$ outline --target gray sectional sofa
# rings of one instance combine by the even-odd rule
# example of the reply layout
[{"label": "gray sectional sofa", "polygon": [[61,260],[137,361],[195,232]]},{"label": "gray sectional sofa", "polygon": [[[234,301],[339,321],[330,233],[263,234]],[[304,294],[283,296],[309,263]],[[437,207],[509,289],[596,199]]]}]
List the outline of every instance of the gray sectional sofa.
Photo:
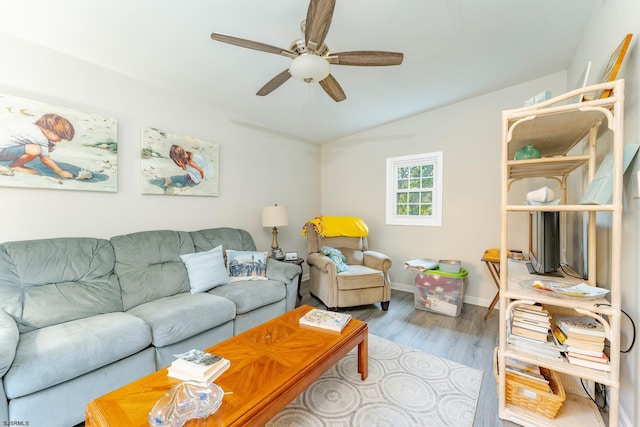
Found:
[{"label": "gray sectional sofa", "polygon": [[203,349],[294,308],[296,303],[299,266],[267,259],[266,280],[241,280],[218,286],[206,292],[192,293],[187,269],[180,255],[210,251],[220,245],[226,250],[256,251],[254,240],[244,229],[217,228],[189,232],[167,230],[147,231],[114,237],[109,240],[93,238],[60,238],[0,243],[0,425],[74,426],[83,421],[86,404],[97,397],[171,363],[173,354],[195,348]]}]

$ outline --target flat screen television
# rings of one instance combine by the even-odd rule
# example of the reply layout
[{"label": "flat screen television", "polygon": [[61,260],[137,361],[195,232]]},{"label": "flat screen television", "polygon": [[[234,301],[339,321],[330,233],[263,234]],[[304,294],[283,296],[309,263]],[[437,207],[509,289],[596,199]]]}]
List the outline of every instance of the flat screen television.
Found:
[{"label": "flat screen television", "polygon": [[533,268],[537,274],[544,274],[557,275],[557,271],[560,266],[560,212],[530,212],[529,231],[529,258]]}]

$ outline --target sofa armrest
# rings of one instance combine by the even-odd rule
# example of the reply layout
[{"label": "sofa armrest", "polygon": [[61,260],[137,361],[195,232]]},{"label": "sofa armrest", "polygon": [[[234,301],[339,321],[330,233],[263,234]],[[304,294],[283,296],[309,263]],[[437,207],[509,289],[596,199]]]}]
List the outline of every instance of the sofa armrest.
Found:
[{"label": "sofa armrest", "polygon": [[364,256],[364,265],[371,268],[382,271],[386,273],[390,268],[392,264],[391,259],[387,256],[379,252],[367,250],[363,252]]},{"label": "sofa armrest", "polygon": [[322,272],[327,273],[333,276],[337,275],[337,268],[334,262],[330,258],[323,254],[315,252],[317,253],[311,253],[308,255],[307,262],[311,267],[315,267],[321,270]]},{"label": "sofa armrest", "polygon": [[19,339],[18,327],[13,318],[4,312],[0,312],[0,377],[3,377],[12,365],[16,352]]},{"label": "sofa armrest", "polygon": [[288,284],[293,282],[295,278],[297,284],[297,275],[301,273],[301,267],[297,265],[289,263],[282,262],[271,258],[267,258],[267,264],[266,275],[268,279],[273,280],[277,280],[282,281]]},{"label": "sofa armrest", "polygon": [[285,303],[287,311],[294,309],[296,305],[298,292],[298,279],[302,272],[302,267],[295,264],[278,261],[271,258],[267,258],[267,268],[266,275],[268,279],[284,282],[286,289],[286,299]]}]

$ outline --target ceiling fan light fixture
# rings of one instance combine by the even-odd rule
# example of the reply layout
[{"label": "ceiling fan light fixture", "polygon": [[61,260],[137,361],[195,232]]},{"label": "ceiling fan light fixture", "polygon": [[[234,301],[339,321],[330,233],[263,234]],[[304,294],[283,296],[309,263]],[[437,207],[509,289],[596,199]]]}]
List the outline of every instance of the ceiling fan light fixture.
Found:
[{"label": "ceiling fan light fixture", "polygon": [[330,72],[330,63],[324,58],[315,54],[305,53],[293,59],[289,68],[289,73],[296,79],[309,83],[313,83],[318,82],[326,78]]}]

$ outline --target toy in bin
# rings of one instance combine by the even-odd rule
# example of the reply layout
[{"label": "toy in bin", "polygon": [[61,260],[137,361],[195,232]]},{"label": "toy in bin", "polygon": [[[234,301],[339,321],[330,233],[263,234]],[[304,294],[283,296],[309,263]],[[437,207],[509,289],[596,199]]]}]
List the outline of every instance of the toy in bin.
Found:
[{"label": "toy in bin", "polygon": [[463,304],[464,282],[468,272],[465,268],[460,268],[459,273],[450,273],[442,271],[439,269],[429,270],[416,274],[415,281],[416,286],[415,297],[415,308],[423,310],[430,311],[455,317],[460,316]]}]

